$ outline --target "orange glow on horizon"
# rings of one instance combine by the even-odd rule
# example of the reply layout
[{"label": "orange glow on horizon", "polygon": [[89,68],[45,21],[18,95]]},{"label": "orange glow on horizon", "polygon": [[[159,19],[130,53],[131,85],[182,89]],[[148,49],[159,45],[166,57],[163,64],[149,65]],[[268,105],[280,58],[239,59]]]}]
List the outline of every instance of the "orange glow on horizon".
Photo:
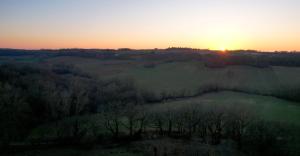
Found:
[{"label": "orange glow on horizon", "polygon": [[230,0],[214,1],[204,0],[200,1],[190,0],[183,1],[179,0],[167,0],[161,1],[157,0],[149,1],[132,0],[128,1],[80,0],[72,2],[68,1],[43,1],[37,0],[21,1],[17,3],[13,1],[8,0],[4,1],[0,1],[0,17],[1,21],[0,38],[0,48],[35,49],[81,48],[88,49],[92,48],[103,49],[131,48],[132,49],[146,49],[176,47],[186,47],[203,49],[222,50],[227,49],[227,50],[250,49],[262,51],[300,51],[300,22],[299,18],[300,12],[299,8],[300,2],[296,0],[274,1],[269,0],[263,1],[259,0],[247,1],[234,1]]},{"label": "orange glow on horizon", "polygon": [[121,39],[117,40],[111,39],[104,40],[98,39],[83,40],[69,39],[60,39],[60,40],[48,38],[42,39],[44,38],[20,38],[2,39],[0,36],[0,48],[30,49],[53,49],[74,48],[93,49],[91,48],[102,49],[116,49],[121,48],[144,49],[164,48],[173,47],[186,47],[204,49],[218,50],[223,52],[229,50],[250,49],[262,51],[295,51],[300,50],[299,44],[295,42],[291,42],[283,44],[275,43],[253,43],[251,44],[243,42],[244,43],[236,44],[239,42],[234,42],[223,44],[218,44],[221,42],[215,41],[210,42],[208,41],[198,41],[198,40],[188,43],[183,41],[181,45],[181,41],[174,42],[170,42],[162,40],[155,41],[151,40],[131,40]]}]

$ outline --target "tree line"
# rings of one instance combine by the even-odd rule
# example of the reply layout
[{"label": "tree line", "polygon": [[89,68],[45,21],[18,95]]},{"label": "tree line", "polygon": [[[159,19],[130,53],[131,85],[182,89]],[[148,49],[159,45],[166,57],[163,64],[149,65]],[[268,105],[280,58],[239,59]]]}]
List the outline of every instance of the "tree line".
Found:
[{"label": "tree line", "polygon": [[0,56],[11,57],[23,57],[44,58],[44,59],[56,57],[68,56],[90,58],[94,58],[112,60],[136,60],[137,57],[139,61],[157,60],[170,62],[171,61],[190,61],[192,60],[204,62],[207,67],[214,68],[218,68],[225,67],[231,65],[244,65],[256,67],[260,68],[264,68],[272,66],[277,66],[300,67],[300,52],[260,52],[252,50],[242,50],[226,51],[226,53],[222,53],[222,52],[204,49],[177,48],[161,49],[154,49],[138,50],[123,48],[117,50],[111,49],[68,49],[50,50],[46,49],[36,50],[7,49],[0,49]]}]

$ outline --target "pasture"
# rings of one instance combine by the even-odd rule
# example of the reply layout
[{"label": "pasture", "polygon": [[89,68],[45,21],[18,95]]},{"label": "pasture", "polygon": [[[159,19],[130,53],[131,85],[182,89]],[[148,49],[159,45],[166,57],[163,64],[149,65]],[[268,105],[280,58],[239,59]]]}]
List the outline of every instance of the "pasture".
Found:
[{"label": "pasture", "polygon": [[201,62],[192,61],[170,62],[164,62],[158,61],[154,62],[151,68],[145,66],[150,63],[146,61],[126,60],[103,60],[87,58],[71,57],[58,57],[56,58],[47,60],[45,64],[52,64],[63,63],[73,65],[85,72],[101,79],[120,78],[132,79],[139,88],[148,90],[157,94],[165,93],[176,94],[183,92],[189,95],[194,95],[198,91],[208,86],[212,86],[227,90],[236,90],[248,92],[253,92],[268,95],[282,90],[297,89],[300,84],[300,67],[286,67],[274,66],[266,68],[260,68],[248,66],[229,66],[222,68],[211,68],[207,67]]}]

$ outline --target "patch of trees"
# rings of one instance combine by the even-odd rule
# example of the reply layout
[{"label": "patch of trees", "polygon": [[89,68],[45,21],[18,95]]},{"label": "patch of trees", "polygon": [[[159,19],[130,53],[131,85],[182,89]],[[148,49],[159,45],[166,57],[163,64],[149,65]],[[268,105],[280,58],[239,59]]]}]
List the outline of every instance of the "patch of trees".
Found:
[{"label": "patch of trees", "polygon": [[[98,138],[98,142],[103,143],[110,141],[117,143],[124,142],[129,142],[137,140],[154,140],[168,137],[181,140],[194,141],[204,145],[221,145],[227,142],[233,141],[236,149],[251,155],[289,155],[292,150],[286,144],[297,144],[295,137],[298,128],[288,124],[273,122],[267,122],[256,117],[252,109],[237,104],[226,106],[221,106],[196,103],[189,103],[180,106],[164,105],[164,104],[155,106],[147,105],[137,105],[133,103],[123,104],[119,102],[115,102],[105,106],[103,112],[99,112],[98,119],[103,121],[89,127],[85,124],[90,121],[82,121],[75,119],[71,122],[68,122],[69,128],[63,125],[60,129],[64,130],[69,129],[61,138],[69,138],[78,143],[85,143],[83,138],[85,138],[91,134],[93,138]],[[106,131],[101,134],[95,133],[95,131]]]},{"label": "patch of trees", "polygon": [[[9,144],[10,141],[16,141],[24,139],[30,132],[34,128],[45,123],[57,121],[65,118],[103,112],[107,105],[112,105],[116,103],[121,106],[130,103],[134,105],[142,104],[144,99],[134,85],[132,81],[126,80],[124,81],[116,79],[106,81],[96,80],[72,67],[61,65],[50,68],[42,68],[21,64],[6,64],[0,66],[0,113],[1,117],[0,128],[2,131],[0,138],[2,144]],[[74,136],[78,136],[79,132],[76,130],[78,126],[78,121],[74,121],[72,126],[74,130]]]},{"label": "patch of trees", "polygon": [[[135,113],[124,111],[124,114],[118,113],[119,117],[114,116],[114,121],[118,120],[119,124],[113,124],[107,129],[114,128],[122,129],[122,127],[126,129],[123,135],[132,138],[133,134],[142,138],[150,138],[154,139],[166,137],[188,140],[198,140],[200,143],[205,144],[218,145],[230,140],[234,141],[237,149],[246,152],[256,152],[256,155],[264,154],[271,155],[286,155],[289,149],[284,146],[287,142],[292,142],[292,138],[295,133],[295,129],[292,128],[287,124],[272,122],[268,122],[258,119],[251,110],[250,108],[241,107],[238,104],[227,107],[223,106],[212,106],[193,103],[180,107],[172,106],[162,107],[158,106],[158,107],[149,111],[144,111],[140,110]],[[112,136],[121,138],[121,135],[114,135]],[[129,128],[135,127],[135,131]],[[106,123],[111,120],[105,119]]]},{"label": "patch of trees", "polygon": [[[99,123],[96,129],[86,128],[85,121],[76,123],[77,128],[72,128],[85,133],[78,133],[87,136],[90,132],[94,138],[99,138],[99,142],[107,143],[107,139],[116,142],[129,142],[137,140],[154,140],[168,137],[181,140],[192,141],[196,141],[201,144],[206,145],[221,145],[227,142],[233,141],[236,149],[251,155],[288,155],[291,149],[285,144],[298,144],[294,139],[297,128],[288,124],[273,122],[267,122],[256,117],[254,113],[250,108],[242,107],[238,104],[227,106],[214,106],[197,103],[187,103],[186,105],[176,106],[166,105],[156,106],[128,104],[124,105],[120,103],[114,103],[107,106],[103,112],[99,113],[99,120],[104,121]],[[106,131],[101,135],[105,135],[105,139],[91,132],[96,131]],[[74,139],[80,142],[84,136],[81,136]],[[74,136],[71,130],[68,134]]]}]

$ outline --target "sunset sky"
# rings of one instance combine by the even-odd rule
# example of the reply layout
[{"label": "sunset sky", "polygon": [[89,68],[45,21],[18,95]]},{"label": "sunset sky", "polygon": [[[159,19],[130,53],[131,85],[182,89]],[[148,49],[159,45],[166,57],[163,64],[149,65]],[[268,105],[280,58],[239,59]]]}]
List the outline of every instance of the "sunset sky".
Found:
[{"label": "sunset sky", "polygon": [[184,47],[218,49],[243,49],[272,50],[300,50],[300,0],[0,0],[0,48],[24,48],[28,49],[51,48],[123,48],[127,47],[140,49],[151,48]]}]

